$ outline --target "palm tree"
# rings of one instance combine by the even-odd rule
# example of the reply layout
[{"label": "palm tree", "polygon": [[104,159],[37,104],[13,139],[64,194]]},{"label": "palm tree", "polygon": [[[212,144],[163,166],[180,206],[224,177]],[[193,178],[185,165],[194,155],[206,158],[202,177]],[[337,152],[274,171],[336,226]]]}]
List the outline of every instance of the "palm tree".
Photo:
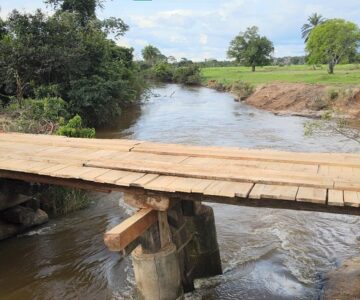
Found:
[{"label": "palm tree", "polygon": [[145,61],[150,64],[153,65],[162,57],[162,55],[159,49],[151,45],[147,45],[142,51],[142,55]]},{"label": "palm tree", "polygon": [[304,24],[302,27],[302,38],[305,39],[305,43],[308,41],[311,31],[317,26],[325,22],[326,20],[322,15],[315,13],[312,14],[312,15],[308,17],[308,21],[309,23]]}]

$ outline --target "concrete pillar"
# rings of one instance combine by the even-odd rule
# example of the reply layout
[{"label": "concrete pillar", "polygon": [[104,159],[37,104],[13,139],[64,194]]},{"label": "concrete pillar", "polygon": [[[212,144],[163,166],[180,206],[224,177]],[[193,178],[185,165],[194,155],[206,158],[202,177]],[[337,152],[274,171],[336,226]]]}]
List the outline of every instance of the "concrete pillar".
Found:
[{"label": "concrete pillar", "polygon": [[194,209],[194,216],[186,217],[188,221],[186,227],[188,236],[193,235],[193,237],[186,249],[191,265],[193,269],[192,274],[193,279],[210,277],[222,274],[222,269],[219,249],[217,241],[215,221],[213,209],[208,206],[202,205]]},{"label": "concrete pillar", "polygon": [[140,300],[178,300],[183,299],[183,291],[181,283],[179,264],[176,247],[173,243],[170,243],[163,247],[156,253],[144,253],[141,246],[138,246],[132,253],[133,264],[135,277]]}]

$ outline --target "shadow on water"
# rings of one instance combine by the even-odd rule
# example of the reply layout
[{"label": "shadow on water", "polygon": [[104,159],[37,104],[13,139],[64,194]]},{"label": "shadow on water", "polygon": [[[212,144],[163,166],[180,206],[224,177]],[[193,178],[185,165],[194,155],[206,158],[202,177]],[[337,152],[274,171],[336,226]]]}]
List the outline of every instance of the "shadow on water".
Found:
[{"label": "shadow on water", "polygon": [[[187,295],[186,299],[320,299],[324,273],[337,267],[344,259],[358,254],[360,217],[320,213],[238,207],[211,204],[214,208],[217,225],[217,231],[224,270],[224,275],[196,282],[197,290]],[[102,236],[105,231],[120,222],[127,214],[127,208],[122,205],[119,194],[114,193],[95,200],[90,208],[52,221],[48,224],[18,237],[0,243],[0,299],[134,299],[134,283],[130,258],[122,259],[115,253],[110,253],[103,244]],[[153,89],[154,94],[142,105],[129,108],[112,127],[97,132],[99,138],[124,138],[201,145],[214,145],[256,148],[272,148],[295,151],[359,152],[359,146],[339,136],[324,132],[321,136],[304,137],[303,132],[305,118],[278,116],[233,101],[230,95],[203,88],[183,88],[177,85],[167,85]]]}]

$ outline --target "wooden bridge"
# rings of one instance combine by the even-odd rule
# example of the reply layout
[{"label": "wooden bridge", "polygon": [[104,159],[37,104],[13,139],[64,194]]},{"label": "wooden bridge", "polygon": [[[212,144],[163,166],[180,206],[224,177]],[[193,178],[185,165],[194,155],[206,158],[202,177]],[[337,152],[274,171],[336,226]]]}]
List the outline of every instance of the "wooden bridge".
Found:
[{"label": "wooden bridge", "polygon": [[[194,232],[199,233],[206,224],[193,228],[178,239],[179,232],[185,227],[187,217],[192,217],[192,227],[196,226],[199,216],[204,213],[209,217],[209,212],[201,201],[250,206],[317,211],[360,215],[360,154],[301,153],[216,147],[206,147],[156,143],[131,140],[109,140],[69,138],[56,136],[0,133],[0,177],[38,183],[52,184],[105,192],[112,191],[121,191],[125,193],[125,202],[140,209],[135,215],[105,234],[105,241],[110,250],[130,252],[141,243],[143,253],[154,253],[174,243],[180,256],[180,279],[185,290],[190,290],[193,278],[221,273],[221,266],[215,266],[211,271],[196,275],[206,264],[206,257],[203,266],[194,272],[194,262],[188,263],[192,252],[199,261],[204,252],[195,253],[185,249],[194,236]],[[147,282],[142,271],[136,270],[137,282],[142,282],[142,294],[153,295],[149,286],[157,284]],[[160,296],[143,296],[144,299],[180,299],[182,291],[174,295],[165,292]],[[204,243],[214,238],[214,234],[205,240],[198,243],[198,249]],[[140,255],[133,252],[133,258],[135,263]],[[155,223],[159,234],[150,229]],[[142,261],[142,269],[149,271]],[[178,272],[174,264],[171,272]],[[169,270],[169,262],[164,263]]]}]

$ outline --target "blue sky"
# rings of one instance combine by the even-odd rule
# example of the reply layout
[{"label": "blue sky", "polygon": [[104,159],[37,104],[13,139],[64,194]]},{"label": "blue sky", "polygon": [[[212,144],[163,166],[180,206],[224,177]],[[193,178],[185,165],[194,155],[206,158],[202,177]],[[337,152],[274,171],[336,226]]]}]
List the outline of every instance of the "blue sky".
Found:
[{"label": "blue sky", "polygon": [[[159,0],[145,1],[123,0],[114,0],[105,2],[105,8],[97,13],[100,18],[113,16],[122,18],[131,28],[118,44],[135,48],[135,57],[140,58],[141,49],[148,44],[156,45],[166,56],[172,55],[178,58],[185,57],[195,60],[201,60],[205,58],[225,59],[228,46],[231,39],[249,26],[255,25],[260,28],[260,33],[266,36],[273,41],[275,48],[275,56],[298,55],[304,54],[304,46],[300,32],[301,27],[311,13],[317,12],[328,18],[344,18],[360,25],[360,7],[359,0],[235,0]],[[41,0],[0,0],[0,16],[5,17],[12,9],[16,9],[29,12],[39,7],[46,8]]]}]

